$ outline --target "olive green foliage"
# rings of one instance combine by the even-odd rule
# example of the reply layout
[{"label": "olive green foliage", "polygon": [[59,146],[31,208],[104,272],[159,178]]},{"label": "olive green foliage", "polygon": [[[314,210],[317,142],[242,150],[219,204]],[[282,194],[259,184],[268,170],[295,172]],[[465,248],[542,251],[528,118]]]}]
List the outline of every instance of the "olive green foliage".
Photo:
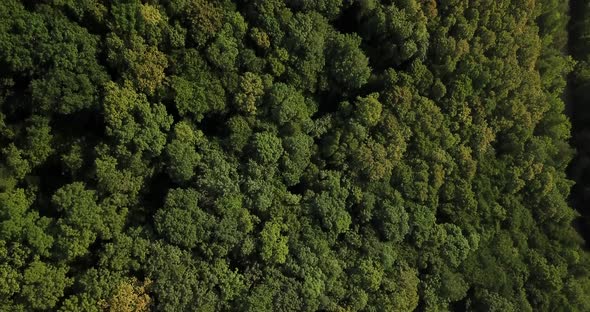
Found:
[{"label": "olive green foliage", "polygon": [[[220,0],[52,0],[40,1],[2,0],[0,10],[0,311],[452,311],[590,311],[590,256],[573,224],[579,214],[566,202],[572,185],[565,172],[574,153],[568,144],[570,129],[563,100],[572,94],[578,103],[590,99],[587,88],[590,83],[590,7],[582,5],[572,15],[573,58],[567,55],[567,2],[555,0],[508,1],[362,0]],[[588,145],[581,143],[580,174],[589,168]],[[578,142],[588,142],[587,127],[575,134]],[[566,93],[566,76],[574,69],[574,82]],[[575,118],[588,120],[586,110]]]}]

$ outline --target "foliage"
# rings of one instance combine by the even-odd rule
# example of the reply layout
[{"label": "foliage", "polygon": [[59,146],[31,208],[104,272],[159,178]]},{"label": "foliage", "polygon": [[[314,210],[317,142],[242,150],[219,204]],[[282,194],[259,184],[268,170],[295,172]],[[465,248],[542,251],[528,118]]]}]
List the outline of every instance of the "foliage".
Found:
[{"label": "foliage", "polygon": [[[581,104],[589,100],[590,72],[590,5],[574,0],[569,33],[567,1],[304,0],[222,1],[204,0],[48,1],[0,0],[0,311],[451,311],[590,311],[590,256],[574,224],[588,224],[587,200],[590,159],[589,111]],[[572,183],[565,174],[575,151],[568,145],[571,130],[579,152],[570,168],[576,210],[567,204]],[[566,99],[572,112],[573,127],[564,113]]]}]

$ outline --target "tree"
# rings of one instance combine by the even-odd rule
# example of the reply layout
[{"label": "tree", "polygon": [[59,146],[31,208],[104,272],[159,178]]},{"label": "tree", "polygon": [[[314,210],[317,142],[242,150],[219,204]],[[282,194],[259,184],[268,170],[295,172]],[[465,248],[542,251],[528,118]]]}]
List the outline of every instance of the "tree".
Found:
[{"label": "tree", "polygon": [[283,151],[281,144],[281,140],[273,134],[269,132],[261,132],[253,135],[252,146],[255,158],[258,161],[262,164],[271,164],[276,163],[279,159]]},{"label": "tree", "polygon": [[351,218],[346,209],[346,199],[348,192],[345,188],[341,186],[340,177],[338,173],[329,171],[320,173],[320,179],[318,193],[310,193],[306,195],[310,211],[317,215],[321,220],[321,224],[325,230],[336,234],[346,232],[351,224]]},{"label": "tree", "polygon": [[172,123],[172,118],[167,114],[164,106],[160,104],[150,104],[144,94],[137,93],[128,85],[121,88],[112,82],[106,85],[106,95],[104,100],[105,118],[107,135],[112,136],[116,143],[128,147],[131,151],[141,153],[145,151],[149,153],[153,156],[158,156],[164,148],[166,138],[165,134],[169,129]]},{"label": "tree", "polygon": [[103,310],[111,312],[142,312],[149,311],[152,300],[146,292],[147,292],[152,282],[148,279],[142,283],[133,278],[128,281],[122,282],[119,286],[117,291],[112,298],[107,301],[102,302]]},{"label": "tree", "polygon": [[325,89],[325,80],[323,71],[326,64],[324,52],[329,27],[327,21],[320,15],[315,12],[311,12],[306,14],[299,13],[294,15],[294,17],[288,21],[287,26],[288,30],[284,39],[284,43],[288,53],[290,66],[287,67],[285,73],[289,79],[289,85],[305,90],[315,91]]},{"label": "tree", "polygon": [[28,308],[44,310],[54,308],[59,300],[63,295],[66,287],[71,284],[71,280],[66,276],[67,270],[65,267],[57,267],[38,261],[34,261],[24,270],[23,277],[21,295],[24,299]]},{"label": "tree", "polygon": [[374,93],[364,98],[358,97],[356,103],[358,114],[358,118],[364,126],[370,127],[376,125],[380,119],[382,110],[382,106],[378,99],[378,93]]},{"label": "tree", "polygon": [[263,86],[261,78],[257,75],[250,72],[246,72],[240,79],[240,88],[241,92],[237,94],[235,100],[238,110],[246,114],[255,114],[258,100],[264,93]]},{"label": "tree", "polygon": [[291,86],[282,83],[278,83],[273,85],[268,96],[268,104],[273,118],[279,125],[289,127],[291,131],[299,130],[310,124],[310,118],[313,112],[312,108],[303,95]]},{"label": "tree", "polygon": [[300,180],[309,164],[312,154],[312,147],[314,143],[312,137],[304,134],[295,134],[297,135],[287,137],[282,140],[285,152],[281,157],[281,171],[286,185],[291,186],[297,184]]},{"label": "tree", "polygon": [[282,226],[278,223],[272,221],[265,223],[263,230],[261,232],[261,256],[262,260],[271,263],[284,263],[288,254],[288,250],[287,241],[286,237],[281,235],[281,228]]},{"label": "tree", "polygon": [[84,184],[80,182],[75,182],[59,189],[52,197],[52,201],[58,212],[63,216],[55,222],[58,229],[58,233],[56,241],[56,246],[60,251],[60,255],[66,260],[74,260],[76,257],[83,256],[87,253],[90,245],[96,240],[98,236],[107,231],[103,222],[100,207],[96,204],[97,199],[94,191],[86,190]]},{"label": "tree", "polygon": [[166,147],[166,153],[168,156],[170,164],[168,170],[170,177],[174,180],[180,182],[186,181],[192,178],[194,174],[194,169],[197,165],[200,159],[200,156],[196,150],[196,147],[202,139],[203,134],[199,131],[194,131],[188,123],[179,122],[174,127],[174,137],[170,143]]},{"label": "tree", "polygon": [[222,111],[226,105],[226,93],[221,81],[218,77],[207,64],[203,56],[197,51],[193,49],[186,49],[179,55],[175,61],[175,70],[177,75],[170,77],[169,84],[172,90],[172,96],[178,113],[183,117],[191,117],[200,122],[207,113]]},{"label": "tree", "polygon": [[21,244],[30,248],[34,255],[41,256],[49,256],[51,247],[53,246],[54,238],[48,233],[51,219],[39,216],[39,212],[35,210],[31,206],[34,200],[34,194],[28,193],[22,189],[16,189],[0,193],[0,206],[3,208],[0,214],[0,236],[2,241],[12,243]]},{"label": "tree", "polygon": [[197,202],[199,194],[195,191],[191,189],[184,190],[182,189],[171,189],[166,198],[165,206],[157,212],[154,218],[157,231],[171,243],[186,248],[193,248],[208,241],[211,235],[211,229],[215,220],[215,218],[198,207]]},{"label": "tree", "polygon": [[367,58],[359,47],[361,40],[358,36],[349,34],[345,35],[341,34],[336,34],[334,38],[330,38],[327,44],[327,53],[326,58],[332,60],[328,66],[328,72],[330,76],[342,90],[357,89],[361,87],[367,82],[371,72]]}]

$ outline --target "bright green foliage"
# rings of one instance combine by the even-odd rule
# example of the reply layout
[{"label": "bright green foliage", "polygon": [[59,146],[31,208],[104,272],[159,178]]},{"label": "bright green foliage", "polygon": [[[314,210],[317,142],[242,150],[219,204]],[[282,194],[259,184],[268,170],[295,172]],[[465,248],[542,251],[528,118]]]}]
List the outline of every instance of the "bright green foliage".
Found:
[{"label": "bright green foliage", "polygon": [[28,198],[32,194],[26,194],[23,189],[15,189],[15,190],[0,193],[0,206],[2,210],[0,213],[0,234],[3,241],[22,244],[33,250],[37,255],[47,256],[54,241],[53,237],[47,233],[50,220],[44,217],[40,217],[37,211],[31,209],[32,201]]},{"label": "bright green foliage", "polygon": [[281,235],[281,226],[279,223],[271,222],[267,222],[261,232],[261,258],[265,261],[271,263],[283,263],[286,261],[286,257],[288,253],[287,238]]},{"label": "bright green foliage", "polygon": [[66,276],[67,268],[57,268],[39,261],[34,261],[24,270],[23,277],[21,295],[27,299],[27,305],[33,309],[48,309],[55,306],[56,302],[63,296],[65,288],[72,282]]},{"label": "bright green foliage", "polygon": [[63,216],[57,223],[58,233],[56,243],[61,255],[67,260],[71,260],[77,257],[85,255],[88,251],[89,246],[97,239],[98,235],[105,231],[100,209],[96,202],[96,195],[94,191],[86,190],[83,183],[77,182],[65,186],[56,191],[52,198],[52,202],[56,206],[56,210]]},{"label": "bright green foliage", "polygon": [[371,127],[376,125],[380,119],[382,111],[382,104],[378,100],[378,93],[374,93],[369,95],[365,98],[357,98],[356,104],[357,108],[357,115],[359,120],[362,124],[366,126]]},{"label": "bright green foliage", "polygon": [[[144,1],[62,0],[40,1],[6,0],[0,2],[0,311],[270,311],[590,311],[590,254],[583,247],[586,238],[589,158],[588,111],[580,104],[590,100],[590,45],[588,40],[590,9],[584,1],[572,0],[569,21],[567,1],[304,0],[222,1],[206,0]],[[572,132],[579,152],[572,167],[573,149],[568,144]],[[573,112],[571,125],[563,110]]]},{"label": "bright green foliage", "polygon": [[174,127],[174,137],[170,143],[166,147],[166,152],[169,158],[169,167],[168,172],[172,179],[181,182],[188,180],[194,175],[194,169],[197,165],[200,159],[200,156],[196,150],[197,145],[202,138],[202,132],[193,130],[189,123],[178,122]]},{"label": "bright green foliage", "polygon": [[277,162],[283,151],[281,144],[281,140],[270,132],[261,132],[253,135],[252,147],[256,160],[263,164],[272,164]]},{"label": "bright green foliage", "polygon": [[113,83],[106,84],[106,95],[104,102],[105,118],[107,134],[113,137],[116,143],[124,146],[135,152],[140,152],[146,151],[155,156],[159,155],[164,147],[166,139],[165,132],[168,131],[172,122],[172,118],[167,114],[164,106],[160,104],[149,104],[145,95],[136,93],[129,85],[121,88]]}]

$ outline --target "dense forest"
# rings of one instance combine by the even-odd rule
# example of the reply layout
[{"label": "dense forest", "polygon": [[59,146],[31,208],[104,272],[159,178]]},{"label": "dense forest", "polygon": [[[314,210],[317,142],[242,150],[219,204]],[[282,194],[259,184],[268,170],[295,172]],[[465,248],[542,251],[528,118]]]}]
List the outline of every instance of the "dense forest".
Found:
[{"label": "dense forest", "polygon": [[137,311],[504,311],[590,311],[590,253],[583,237],[590,240],[590,108],[584,103],[590,103],[590,5],[589,1],[528,0],[0,0],[0,311]]}]

